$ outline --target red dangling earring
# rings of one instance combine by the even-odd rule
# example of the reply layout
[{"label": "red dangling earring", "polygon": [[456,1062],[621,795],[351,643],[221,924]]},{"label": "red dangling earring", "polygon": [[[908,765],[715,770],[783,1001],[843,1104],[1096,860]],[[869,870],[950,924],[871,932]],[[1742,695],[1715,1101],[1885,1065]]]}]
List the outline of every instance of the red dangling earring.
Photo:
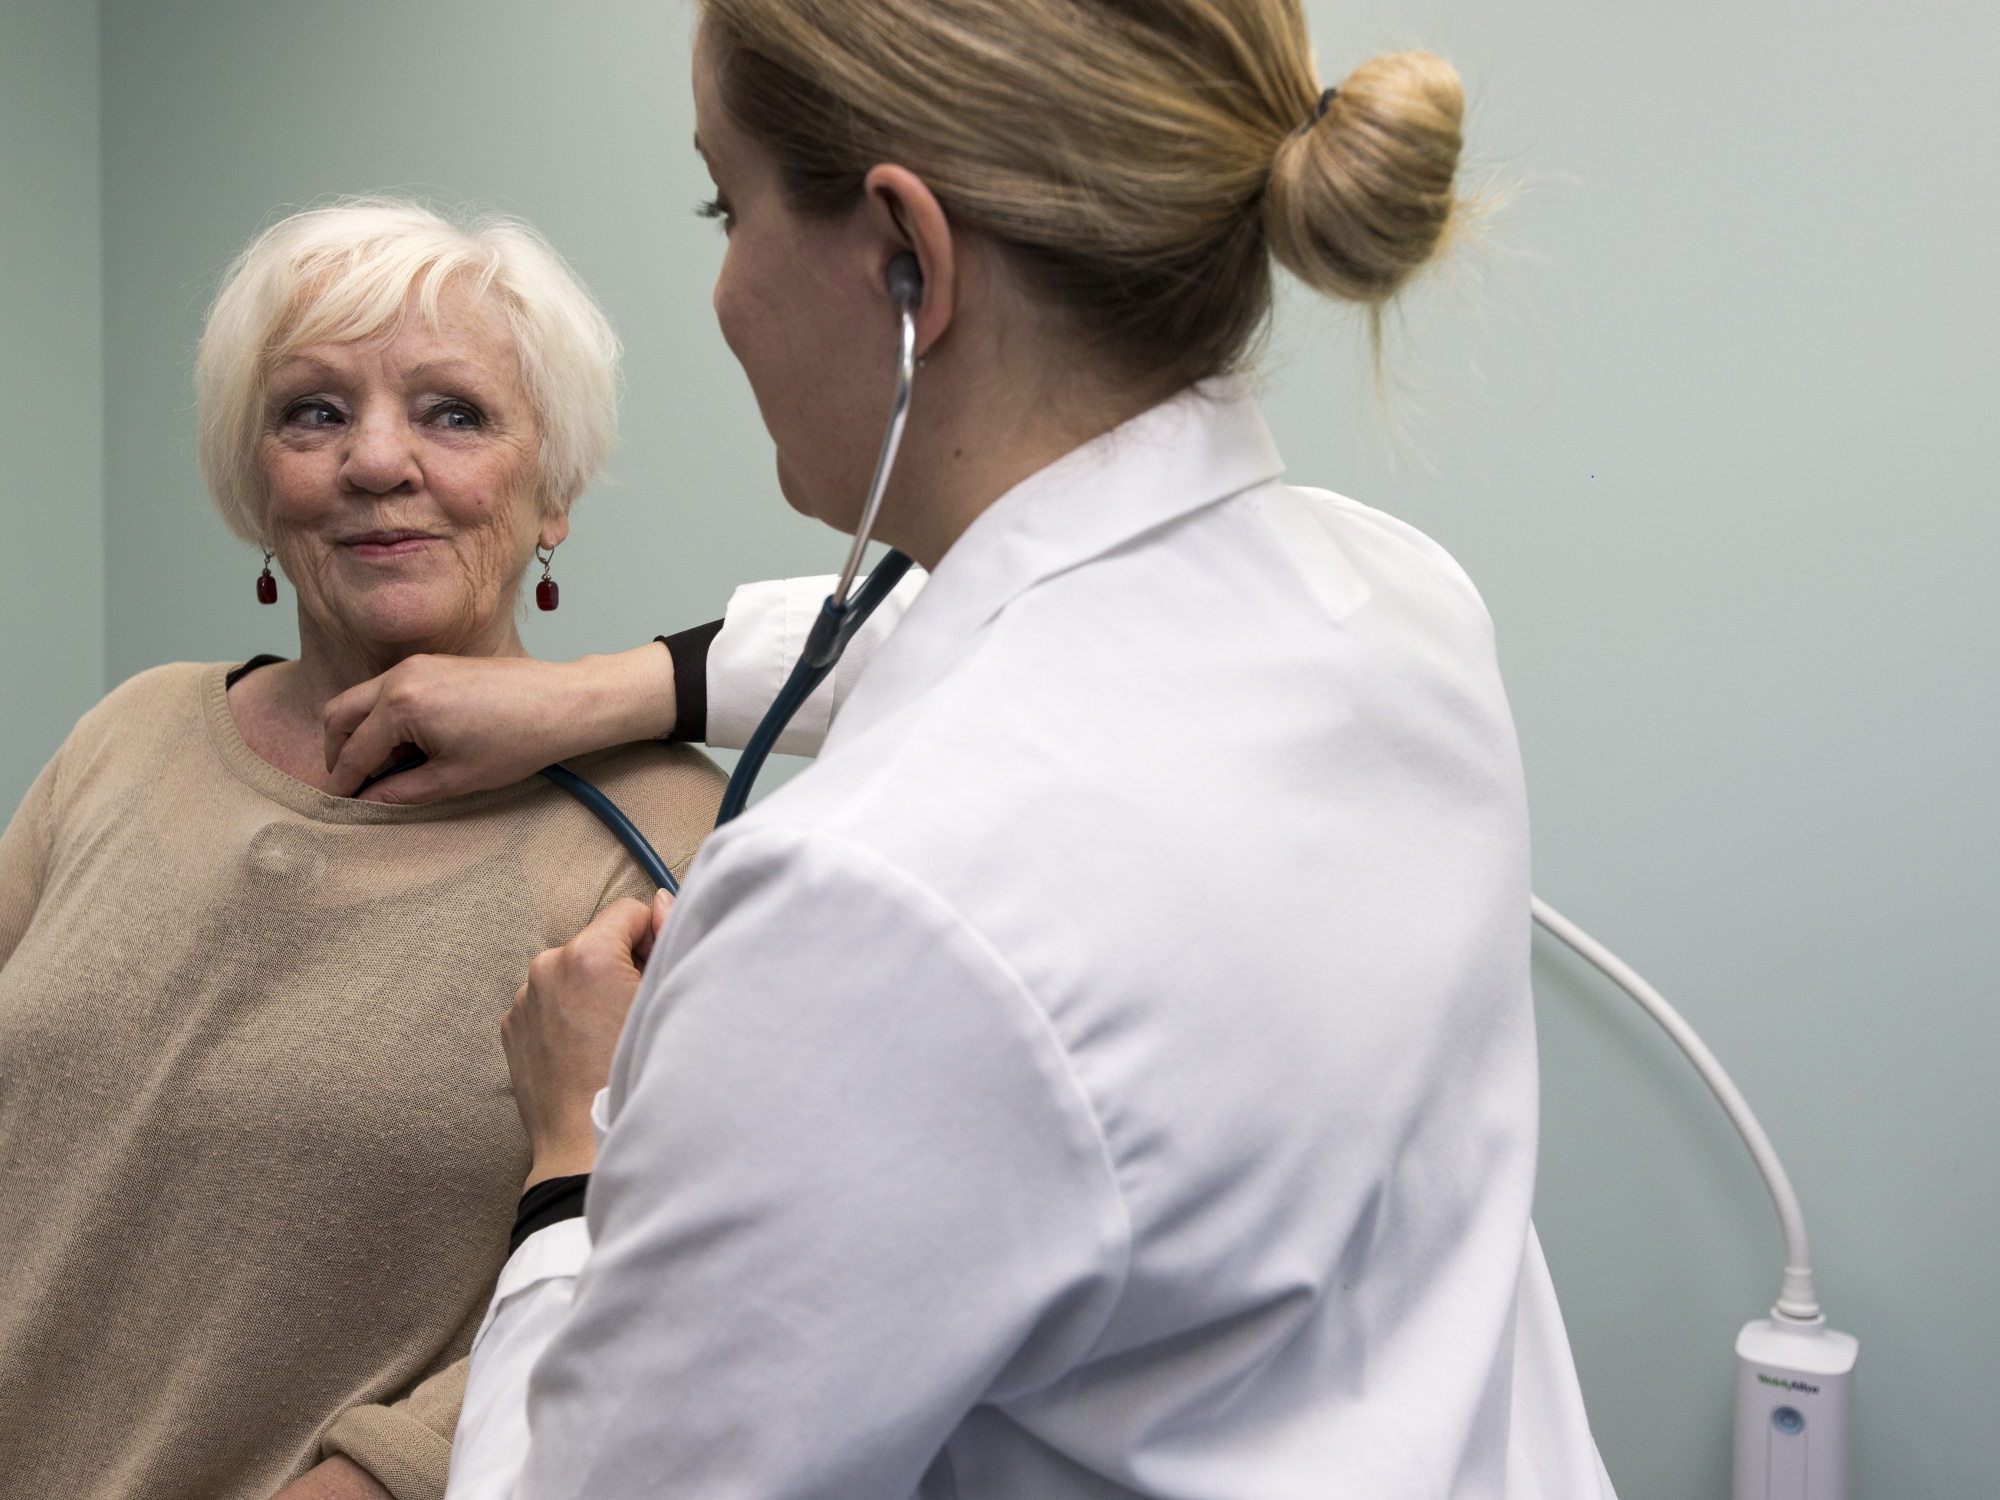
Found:
[{"label": "red dangling earring", "polygon": [[545,549],[537,545],[535,558],[543,564],[543,576],[537,584],[535,592],[537,607],[544,612],[554,612],[559,606],[559,587],[550,574],[554,548]]},{"label": "red dangling earring", "polygon": [[271,605],[277,603],[278,593],[277,584],[271,570],[272,552],[267,549],[264,553],[264,567],[256,582],[256,596],[260,604]]}]

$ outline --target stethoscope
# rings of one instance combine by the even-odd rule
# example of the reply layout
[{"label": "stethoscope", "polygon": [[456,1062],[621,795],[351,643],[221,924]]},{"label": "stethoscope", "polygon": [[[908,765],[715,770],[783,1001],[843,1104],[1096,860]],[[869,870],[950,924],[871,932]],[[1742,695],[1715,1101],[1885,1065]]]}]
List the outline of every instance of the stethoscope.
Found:
[{"label": "stethoscope", "polygon": [[[886,286],[901,323],[896,381],[891,410],[859,525],[838,585],[822,605],[798,661],[743,750],[720,803],[715,826],[719,828],[744,811],[757,778],[778,739],[798,710],[835,667],[856,632],[908,572],[913,559],[894,549],[885,554],[857,591],[853,588],[891,475],[906,424],[917,359],[914,313],[922,297],[922,273],[914,255],[903,251],[889,261]],[[643,834],[602,790],[562,765],[550,765],[538,773],[579,801],[607,826],[656,885],[678,896],[679,882]],[[425,763],[428,757],[420,750],[371,776],[357,791]]]}]

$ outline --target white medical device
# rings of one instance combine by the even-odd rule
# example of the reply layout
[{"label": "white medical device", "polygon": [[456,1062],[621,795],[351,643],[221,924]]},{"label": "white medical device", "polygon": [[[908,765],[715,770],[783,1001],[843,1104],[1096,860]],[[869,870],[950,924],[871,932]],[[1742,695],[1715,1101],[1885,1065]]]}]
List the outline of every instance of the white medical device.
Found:
[{"label": "white medical device", "polygon": [[1734,1082],[1685,1019],[1636,971],[1537,896],[1532,903],[1534,920],[1636,1000],[1682,1050],[1718,1099],[1748,1147],[1776,1206],[1787,1251],[1781,1293],[1768,1318],[1747,1322],[1737,1336],[1733,1500],[1850,1500],[1853,1379],[1859,1340],[1829,1328],[1815,1297],[1805,1225],[1795,1192],[1765,1132]]}]

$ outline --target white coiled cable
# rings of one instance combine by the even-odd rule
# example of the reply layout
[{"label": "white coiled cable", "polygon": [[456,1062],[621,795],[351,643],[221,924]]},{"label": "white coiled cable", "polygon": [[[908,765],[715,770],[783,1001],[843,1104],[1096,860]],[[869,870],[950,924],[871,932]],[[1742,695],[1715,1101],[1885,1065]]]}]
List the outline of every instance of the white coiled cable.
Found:
[{"label": "white coiled cable", "polygon": [[1680,1048],[1715,1095],[1746,1144],[1774,1202],[1784,1237],[1786,1260],[1782,1289],[1774,1311],[1777,1317],[1794,1324],[1824,1324],[1824,1319],[1815,1295],[1806,1228],[1795,1191],[1770,1140],[1739,1089],[1704,1042],[1680,1013],[1629,965],[1538,896],[1532,897],[1533,920],[1596,968],[1640,1004]]}]

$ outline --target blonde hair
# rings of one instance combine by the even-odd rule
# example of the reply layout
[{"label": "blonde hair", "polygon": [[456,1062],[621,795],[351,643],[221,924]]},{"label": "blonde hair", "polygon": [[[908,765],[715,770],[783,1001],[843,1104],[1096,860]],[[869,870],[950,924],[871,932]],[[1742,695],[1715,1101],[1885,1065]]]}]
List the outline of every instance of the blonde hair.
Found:
[{"label": "blonde hair", "polygon": [[1379,309],[1444,248],[1463,209],[1453,184],[1462,142],[1463,88],[1449,63],[1416,51],[1376,58],[1324,96],[1298,0],[703,0],[704,27],[732,119],[775,154],[792,202],[804,212],[835,214],[854,204],[870,167],[891,160],[921,175],[957,224],[990,235],[1124,367],[1149,378],[1196,380],[1237,367],[1270,313],[1272,257],[1318,292]]},{"label": "blonde hair", "polygon": [[505,312],[541,434],[537,484],[544,515],[562,515],[603,467],[615,445],[621,345],[602,310],[553,248],[520,220],[490,215],[458,224],[412,201],[366,196],[295,214],[259,233],[232,264],[207,319],[196,360],[200,466],[221,516],[236,535],[255,544],[268,545],[265,489],[258,457],[266,380],[275,364],[308,343],[363,340],[399,328],[415,294],[417,314],[436,326],[441,292],[456,282],[478,297],[495,296]]}]

